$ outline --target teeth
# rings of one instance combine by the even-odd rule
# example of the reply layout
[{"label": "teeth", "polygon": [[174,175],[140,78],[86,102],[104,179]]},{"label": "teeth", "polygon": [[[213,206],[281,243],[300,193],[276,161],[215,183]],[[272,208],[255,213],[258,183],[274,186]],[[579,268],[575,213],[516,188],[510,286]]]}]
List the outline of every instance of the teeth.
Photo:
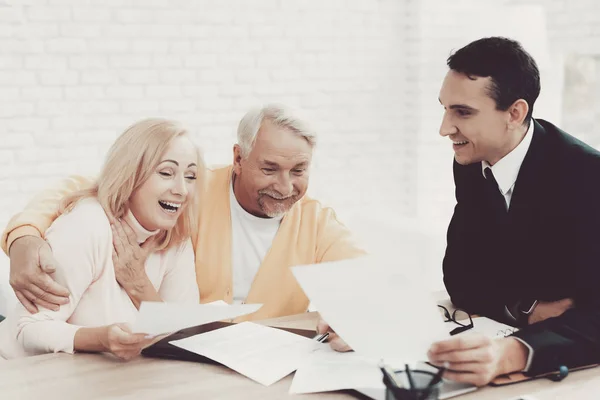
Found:
[{"label": "teeth", "polygon": [[465,141],[455,142],[453,140],[453,144],[455,145],[459,145],[466,144],[469,142],[467,141]]},{"label": "teeth", "polygon": [[[159,200],[159,203],[163,206],[162,209],[169,213],[176,213],[181,205],[181,204],[163,201]],[[171,208],[166,208],[169,207]]]},{"label": "teeth", "polygon": [[163,201],[161,201],[162,203],[175,208],[177,209],[182,205],[180,204],[174,203]]}]

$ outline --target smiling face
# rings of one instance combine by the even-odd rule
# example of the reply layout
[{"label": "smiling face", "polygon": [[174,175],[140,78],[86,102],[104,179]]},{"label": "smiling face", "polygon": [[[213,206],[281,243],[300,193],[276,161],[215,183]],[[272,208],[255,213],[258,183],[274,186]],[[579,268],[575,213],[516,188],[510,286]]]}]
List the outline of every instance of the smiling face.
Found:
[{"label": "smiling face", "polygon": [[240,145],[235,145],[234,150],[234,169],[235,175],[234,192],[239,203],[246,211],[258,217],[269,218],[282,216],[305,194],[308,187],[309,177],[309,169],[312,158],[312,148],[305,138],[299,136],[288,129],[279,127],[268,120],[264,120],[258,132],[255,143],[247,158],[242,157]]},{"label": "smiling face", "polygon": [[490,78],[476,77],[472,79],[461,73],[450,70],[445,77],[440,93],[439,100],[445,110],[439,132],[441,136],[450,138],[455,155],[455,160],[462,165],[485,161],[493,165],[512,150],[515,144],[511,129],[514,122],[511,116],[511,107],[506,111],[497,110],[495,101],[489,96],[488,89],[491,82]]},{"label": "smiling face", "polygon": [[197,175],[198,152],[192,142],[185,136],[178,136],[172,140],[169,146],[161,158],[159,163],[149,177],[131,196],[129,206],[131,211],[140,224],[147,230],[152,231],[159,229],[164,230],[172,229],[195,193],[195,186]]}]

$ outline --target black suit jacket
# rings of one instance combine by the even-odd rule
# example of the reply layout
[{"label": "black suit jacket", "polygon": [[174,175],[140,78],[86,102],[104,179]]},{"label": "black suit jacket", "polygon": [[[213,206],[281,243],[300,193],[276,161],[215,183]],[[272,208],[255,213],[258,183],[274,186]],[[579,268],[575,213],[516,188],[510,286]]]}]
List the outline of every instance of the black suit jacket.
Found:
[{"label": "black suit jacket", "polygon": [[481,162],[464,166],[454,162],[454,173],[457,202],[447,235],[447,247],[443,264],[444,282],[452,301],[457,307],[507,323],[504,306],[510,306],[521,300],[531,298],[546,302],[573,297],[576,306],[562,315],[521,329],[515,336],[520,337],[533,348],[534,354],[529,373],[536,374],[557,370],[560,365],[572,367],[600,362],[600,153],[546,121],[536,119],[531,144],[519,172],[514,188],[508,213],[500,217],[494,209],[483,179]]}]

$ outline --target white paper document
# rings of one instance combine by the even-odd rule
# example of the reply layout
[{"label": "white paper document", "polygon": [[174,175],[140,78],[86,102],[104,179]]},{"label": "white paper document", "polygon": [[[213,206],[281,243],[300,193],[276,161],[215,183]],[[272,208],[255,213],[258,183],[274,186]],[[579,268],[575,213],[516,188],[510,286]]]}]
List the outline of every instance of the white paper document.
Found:
[{"label": "white paper document", "polygon": [[318,310],[323,319],[360,355],[380,360],[401,360],[408,364],[427,360],[427,352],[432,343],[448,338],[448,333],[433,296],[431,292],[407,276],[398,272],[397,260],[392,261],[382,260],[375,257],[367,256],[360,258],[312,265],[292,267],[292,272],[312,303]]},{"label": "white paper document", "polygon": [[[340,390],[354,389],[374,399],[385,400],[385,387],[382,381],[382,374],[379,368],[377,360],[361,356],[353,352],[347,353],[339,353],[332,350],[328,347],[322,347],[312,353],[311,357],[296,371],[290,390],[290,394],[300,394],[324,392]],[[476,390],[476,386],[452,382],[444,382],[440,395],[440,399],[445,399]],[[411,368],[430,371],[436,373],[436,369],[422,363],[412,364]],[[391,360],[386,363],[393,369],[399,370],[405,367],[398,361]]]},{"label": "white paper document", "polygon": [[[518,331],[518,328],[507,325],[485,317],[477,317],[473,318],[473,328],[462,332],[457,335],[460,335],[476,333],[480,333],[490,338],[505,337],[510,335]],[[449,334],[454,329],[461,326],[451,321],[446,322],[446,327]],[[461,320],[460,322],[465,325],[469,324],[469,320]]]},{"label": "white paper document", "polygon": [[273,384],[296,370],[300,365],[304,363],[311,353],[320,344],[315,341],[293,333],[249,322],[244,322],[180,340],[170,342],[171,344],[214,360],[251,379],[266,386]]},{"label": "white paper document", "polygon": [[314,351],[305,363],[296,371],[289,393],[294,394],[314,393],[359,388],[379,387],[382,377],[377,362],[353,352],[341,353],[331,350],[329,344],[319,344],[318,350]]},{"label": "white paper document", "polygon": [[172,333],[185,328],[196,326],[213,322],[231,319],[257,311],[263,304],[256,304],[233,305],[211,304],[168,303],[160,302],[143,302],[140,307],[137,318],[132,327],[133,333],[145,333],[151,335],[160,335]]},{"label": "white paper document", "polygon": [[501,337],[505,337],[510,335],[518,331],[518,328],[505,324],[496,321],[485,317],[477,317],[473,318],[473,322],[474,326],[472,330],[474,332],[481,333],[491,338]]}]

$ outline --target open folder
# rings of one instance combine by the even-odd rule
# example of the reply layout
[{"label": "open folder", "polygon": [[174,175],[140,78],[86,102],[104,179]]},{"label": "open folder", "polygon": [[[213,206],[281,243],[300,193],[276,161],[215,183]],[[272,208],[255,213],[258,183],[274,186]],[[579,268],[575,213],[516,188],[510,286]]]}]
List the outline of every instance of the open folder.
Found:
[{"label": "open folder", "polygon": [[[161,340],[141,352],[143,356],[187,361],[220,364],[211,359],[193,352],[171,344],[170,342],[176,341],[215,330],[233,325],[233,323],[223,322],[215,322],[183,329]],[[316,335],[316,331],[310,330],[283,328],[276,328],[308,338],[312,338]]]}]

